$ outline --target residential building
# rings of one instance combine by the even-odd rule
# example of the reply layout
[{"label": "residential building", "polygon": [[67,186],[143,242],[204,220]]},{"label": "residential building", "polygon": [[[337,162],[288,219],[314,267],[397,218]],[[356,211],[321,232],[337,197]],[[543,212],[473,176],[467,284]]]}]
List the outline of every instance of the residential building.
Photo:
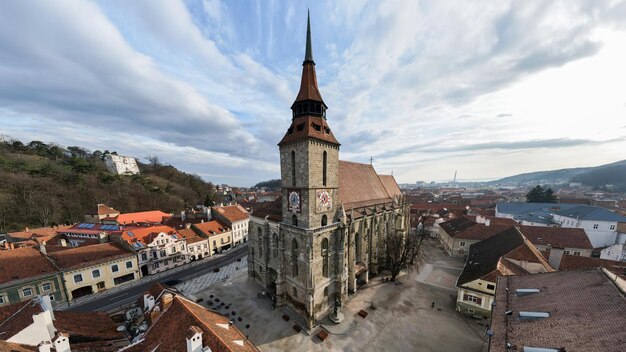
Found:
[{"label": "residential building", "polygon": [[44,254],[34,247],[27,247],[10,250],[0,251],[0,306],[18,303],[26,300],[30,300],[39,295],[49,296],[51,300],[61,302],[66,300],[65,292],[61,275],[59,271]]},{"label": "residential building", "polygon": [[90,223],[99,223],[102,219],[107,218],[119,216],[120,212],[104,204],[97,204],[96,207],[88,211],[85,215],[85,222]]},{"label": "residential building", "polygon": [[626,243],[618,243],[611,246],[609,246],[601,250],[600,258],[605,259],[619,261],[626,261]]},{"label": "residential building", "polygon": [[577,228],[540,227],[534,226],[525,226],[519,225],[518,228],[523,235],[541,252],[547,251],[553,247],[563,248],[565,254],[569,254],[577,256],[581,256],[590,257],[593,251],[593,247],[588,237],[583,229]]},{"label": "residential building", "polygon": [[169,352],[173,351],[188,352],[214,351],[219,352],[258,352],[258,350],[247,337],[230,318],[202,306],[185,297],[175,290],[167,289],[160,285],[155,285],[140,298],[142,311],[149,325],[148,330],[137,338],[137,342],[123,350],[127,352]]},{"label": "residential building", "polygon": [[232,230],[233,246],[236,246],[248,240],[248,233],[249,213],[240,205],[228,205],[230,206],[215,207],[211,208],[211,212],[212,218],[220,221]]},{"label": "residential building", "polygon": [[232,230],[216,219],[211,221],[191,225],[191,229],[200,236],[208,240],[209,250],[210,255],[220,253],[223,251],[231,248],[233,244],[232,234]]},{"label": "residential building", "polygon": [[63,246],[76,247],[86,245],[105,243],[109,241],[109,236],[113,234],[120,234],[121,230],[120,226],[116,225],[93,223],[86,222],[77,224],[69,228],[62,229],[57,231],[58,236],[46,242],[48,244],[53,244]]},{"label": "residential building", "polygon": [[8,233],[6,237],[6,241],[4,245],[4,249],[9,249],[27,247],[37,247],[41,244],[48,241],[56,236],[58,231],[62,231],[72,227],[72,224],[67,226],[61,226],[45,227],[32,229],[26,228],[22,231]]},{"label": "residential building", "polygon": [[572,254],[565,254],[562,248],[552,248],[549,252],[545,252],[544,257],[546,257],[553,268],[557,270],[574,270],[599,267],[604,268],[610,272],[623,278],[626,279],[626,262],[610,260],[605,259],[588,257],[571,255]]},{"label": "residential building", "polygon": [[172,217],[172,214],[163,212],[158,210],[154,210],[152,211],[147,211],[130,213],[126,213],[120,214],[116,216],[103,218],[101,221],[103,224],[114,225],[125,225],[129,226],[150,225],[148,226],[159,225],[164,221]]},{"label": "residential building", "polygon": [[281,175],[281,197],[257,209],[250,215],[248,273],[275,301],[276,305],[288,307],[298,315],[298,322],[310,330],[328,315],[337,322],[341,320],[341,315],[332,313],[363,285],[367,283],[370,276],[379,273],[385,265],[384,240],[389,235],[407,236],[409,229],[409,207],[392,175],[378,175],[372,165],[339,160],[339,144],[329,125],[326,114],[327,108],[319,92],[311,47],[310,32],[308,28],[300,90],[292,106],[292,122],[279,144]]},{"label": "residential building", "polygon": [[187,251],[190,261],[198,260],[207,257],[211,255],[211,252],[209,248],[209,242],[208,238],[198,235],[195,231],[190,228],[178,229],[178,233],[185,238],[187,245]]},{"label": "residential building", "polygon": [[489,352],[528,351],[547,351],[623,352],[626,344],[624,337],[624,327],[626,327],[626,299],[625,288],[603,269],[593,269],[553,272],[522,276],[498,276],[494,307],[489,330]]},{"label": "residential building", "polygon": [[456,283],[457,293],[456,310],[464,314],[482,316],[486,318],[490,315],[496,287],[496,278],[501,275],[521,275],[544,272],[549,272],[554,270],[533,244],[528,241],[517,228],[513,227],[482,241],[471,245],[464,268]]},{"label": "residential building", "polygon": [[64,249],[47,255],[62,272],[63,278],[69,301],[87,295],[103,291],[140,278],[139,268],[136,254],[117,243],[104,243]]},{"label": "residential building", "polygon": [[142,276],[150,275],[171,269],[189,262],[187,254],[187,246],[185,238],[179,234],[176,230],[168,226],[163,226],[141,227],[125,227],[121,235],[116,238],[124,243],[136,253]]},{"label": "residential building", "polygon": [[135,158],[131,157],[124,156],[120,156],[115,154],[104,154],[104,162],[109,172],[116,174],[123,175],[130,175],[139,174],[140,171],[136,162]]},{"label": "residential building", "polygon": [[438,235],[440,242],[450,257],[465,257],[468,253],[471,245],[491,237],[515,225],[514,220],[506,221],[501,221],[506,219],[495,219],[493,225],[491,219],[480,216],[473,217],[464,215],[435,225],[438,230]]},{"label": "residential building", "polygon": [[105,312],[67,312],[53,311],[51,302],[48,296],[39,296],[25,301],[7,306],[0,307],[0,351],[20,352],[24,351],[57,352],[79,352],[83,351],[98,352],[105,352],[116,351],[130,343],[125,334],[117,330],[117,325]]}]

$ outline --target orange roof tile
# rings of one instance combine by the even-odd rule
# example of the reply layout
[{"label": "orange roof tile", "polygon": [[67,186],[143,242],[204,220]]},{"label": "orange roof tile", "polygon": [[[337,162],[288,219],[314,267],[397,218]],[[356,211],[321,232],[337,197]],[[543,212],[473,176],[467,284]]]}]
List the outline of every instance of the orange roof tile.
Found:
[{"label": "orange roof tile", "polygon": [[154,238],[159,234],[163,232],[168,234],[173,235],[179,238],[180,234],[173,228],[168,226],[160,225],[162,226],[138,227],[126,227],[122,233],[121,238],[128,243],[132,245],[134,243],[140,242],[144,245],[151,243]]},{"label": "orange roof tile", "polygon": [[37,249],[29,247],[0,251],[0,284],[6,283],[12,281],[52,274],[58,271],[52,263]]},{"label": "orange roof tile", "polygon": [[83,246],[57,251],[48,255],[56,264],[59,267],[65,270],[72,270],[84,267],[95,265],[129,257],[133,257],[136,255],[119,244],[111,242],[110,243],[106,243]]},{"label": "orange roof tile", "polygon": [[149,211],[129,213],[120,214],[115,218],[118,223],[122,225],[126,225],[134,223],[161,223],[164,218],[168,218],[172,216],[172,214],[162,212],[162,211],[154,210],[156,211]]},{"label": "orange roof tile", "polygon": [[339,197],[339,201],[343,203],[345,208],[348,209],[359,207],[369,206],[393,201],[372,165],[345,161],[340,160],[338,164],[339,190],[338,188]]},{"label": "orange roof tile", "polygon": [[193,224],[192,227],[203,233],[204,235],[208,237],[221,234],[230,230],[223,224],[216,220],[206,222],[197,224]]},{"label": "orange roof tile", "polygon": [[227,206],[211,208],[214,210],[225,218],[232,223],[233,222],[244,220],[249,218],[249,214],[244,208],[239,205],[230,205],[232,206]]}]

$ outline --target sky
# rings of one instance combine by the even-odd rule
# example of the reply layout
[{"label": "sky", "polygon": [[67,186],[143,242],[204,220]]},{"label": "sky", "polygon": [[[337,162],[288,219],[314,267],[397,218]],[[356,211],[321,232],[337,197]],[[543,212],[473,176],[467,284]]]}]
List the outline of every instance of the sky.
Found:
[{"label": "sky", "polygon": [[0,1],[0,135],[25,141],[38,140],[68,146],[77,145],[93,150],[113,150],[145,161],[146,156],[157,155],[162,161],[216,183],[245,186],[280,176],[278,143],[291,123],[290,107],[297,94],[304,55],[307,8],[311,14],[313,52],[321,93],[328,108],[327,119],[341,145],[340,159],[368,163],[371,157],[378,173],[393,174],[400,183],[451,179],[457,171],[459,180],[486,180],[532,171],[598,165],[626,159],[626,16],[626,1],[576,0],[552,1],[378,1],[374,0],[314,1],[243,0],[129,1]]}]

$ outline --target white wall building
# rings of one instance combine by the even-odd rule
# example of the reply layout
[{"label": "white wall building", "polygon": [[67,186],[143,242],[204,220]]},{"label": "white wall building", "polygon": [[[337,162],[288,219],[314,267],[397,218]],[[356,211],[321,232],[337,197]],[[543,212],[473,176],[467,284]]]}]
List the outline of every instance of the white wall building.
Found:
[{"label": "white wall building", "polygon": [[104,157],[104,161],[107,168],[110,172],[117,174],[126,175],[139,174],[139,169],[135,158],[110,154],[106,154]]}]

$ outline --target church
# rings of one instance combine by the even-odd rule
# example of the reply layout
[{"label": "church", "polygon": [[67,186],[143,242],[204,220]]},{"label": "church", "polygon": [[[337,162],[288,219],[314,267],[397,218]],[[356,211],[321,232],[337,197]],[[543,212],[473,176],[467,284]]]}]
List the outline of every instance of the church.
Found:
[{"label": "church", "polygon": [[301,318],[301,323],[309,330],[327,317],[336,323],[341,320],[340,306],[358,292],[359,287],[368,283],[369,278],[384,269],[386,257],[383,238],[391,233],[408,234],[409,207],[392,175],[378,175],[372,165],[339,160],[340,144],[333,134],[327,119],[327,107],[318,88],[311,42],[310,19],[307,19],[306,47],[300,89],[292,107],[292,122],[279,144],[281,175],[281,197],[252,212],[249,227],[248,275],[274,300],[276,306],[291,309]]}]

